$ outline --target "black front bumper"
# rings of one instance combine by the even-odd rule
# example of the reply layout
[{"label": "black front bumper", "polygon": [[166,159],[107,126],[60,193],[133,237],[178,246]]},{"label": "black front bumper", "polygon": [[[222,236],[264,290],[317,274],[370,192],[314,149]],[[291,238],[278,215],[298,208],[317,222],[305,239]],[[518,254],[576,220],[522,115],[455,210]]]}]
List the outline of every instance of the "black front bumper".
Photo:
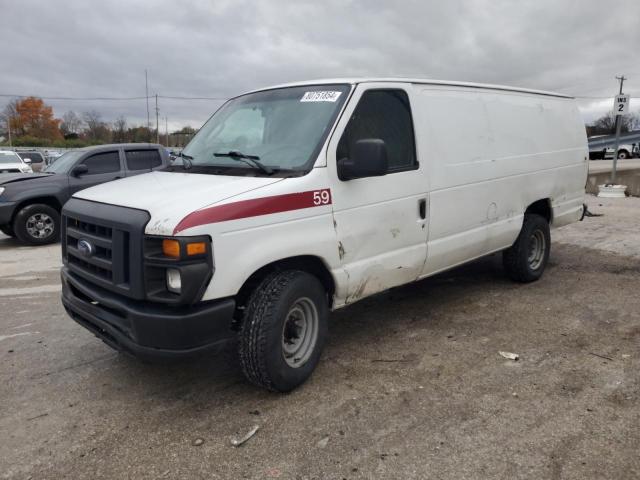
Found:
[{"label": "black front bumper", "polygon": [[62,302],[68,314],[77,322],[89,330],[113,348],[129,353],[137,357],[146,359],[180,357],[193,355],[217,350],[235,338],[236,334],[232,327],[235,299],[226,299],[199,303],[191,306],[171,306],[142,301],[131,300],[91,284],[70,272],[66,267],[61,270],[62,284]]},{"label": "black front bumper", "polygon": [[15,202],[4,202],[0,200],[0,226],[6,225],[10,225],[16,204]]}]

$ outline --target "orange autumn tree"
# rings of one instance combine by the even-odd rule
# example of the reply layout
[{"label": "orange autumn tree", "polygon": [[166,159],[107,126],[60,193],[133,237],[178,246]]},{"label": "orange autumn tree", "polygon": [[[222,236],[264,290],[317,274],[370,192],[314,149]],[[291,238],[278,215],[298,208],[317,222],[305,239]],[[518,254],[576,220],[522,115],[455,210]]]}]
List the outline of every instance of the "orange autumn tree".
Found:
[{"label": "orange autumn tree", "polygon": [[54,140],[61,139],[62,135],[59,128],[60,120],[54,118],[52,107],[46,105],[41,98],[34,97],[28,97],[14,101],[10,106],[12,111],[9,117],[11,127],[13,134],[17,137],[29,136],[41,139]]}]

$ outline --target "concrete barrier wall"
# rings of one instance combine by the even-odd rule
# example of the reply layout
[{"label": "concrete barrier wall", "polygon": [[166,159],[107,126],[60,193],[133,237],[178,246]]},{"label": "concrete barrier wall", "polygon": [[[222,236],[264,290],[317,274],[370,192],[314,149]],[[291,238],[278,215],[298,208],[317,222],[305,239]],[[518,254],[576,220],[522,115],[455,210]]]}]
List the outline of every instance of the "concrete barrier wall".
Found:
[{"label": "concrete barrier wall", "polygon": [[[630,169],[617,172],[616,184],[627,185],[627,195],[640,196],[640,169]],[[598,172],[588,174],[587,190],[586,188],[587,193],[598,194],[598,185],[605,184],[610,180],[611,172]]]}]

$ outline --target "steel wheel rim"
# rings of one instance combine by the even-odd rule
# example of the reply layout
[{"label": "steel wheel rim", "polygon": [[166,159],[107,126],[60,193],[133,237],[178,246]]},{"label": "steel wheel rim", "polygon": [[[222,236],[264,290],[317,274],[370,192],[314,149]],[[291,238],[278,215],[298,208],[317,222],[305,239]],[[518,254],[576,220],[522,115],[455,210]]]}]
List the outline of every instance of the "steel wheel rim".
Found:
[{"label": "steel wheel rim", "polygon": [[294,302],[286,316],[283,326],[281,338],[282,350],[283,358],[288,365],[293,368],[298,368],[304,365],[310,358],[314,351],[317,340],[319,327],[319,317],[317,309],[313,301],[307,297],[303,297]]},{"label": "steel wheel rim", "polygon": [[544,257],[546,249],[546,240],[544,235],[541,230],[535,230],[530,237],[529,248],[528,263],[530,268],[533,270],[539,269],[542,264]]},{"label": "steel wheel rim", "polygon": [[47,238],[53,234],[55,227],[54,221],[49,215],[42,213],[36,213],[27,218],[26,225],[26,230],[29,235],[34,238],[41,239]]}]

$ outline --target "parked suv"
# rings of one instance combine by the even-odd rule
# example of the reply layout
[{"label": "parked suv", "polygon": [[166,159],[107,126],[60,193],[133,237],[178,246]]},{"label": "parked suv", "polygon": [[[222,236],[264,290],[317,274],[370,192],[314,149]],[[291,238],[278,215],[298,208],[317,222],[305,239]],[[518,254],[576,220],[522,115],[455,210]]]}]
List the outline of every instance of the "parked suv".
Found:
[{"label": "parked suv", "polygon": [[33,173],[32,169],[28,162],[26,162],[18,156],[15,152],[11,151],[0,151],[0,174],[7,173]]},{"label": "parked suv", "polygon": [[15,151],[22,159],[22,160],[31,165],[33,171],[37,172],[41,171],[45,168],[47,164],[43,155],[39,152],[35,150],[26,150],[22,151]]},{"label": "parked suv", "polygon": [[22,243],[36,245],[52,243],[58,240],[60,229],[60,211],[65,202],[75,193],[86,188],[114,180],[162,168],[169,164],[169,158],[163,146],[152,144],[120,144],[94,147],[67,152],[41,173],[12,173],[0,174],[0,231],[8,235],[17,237]]}]

